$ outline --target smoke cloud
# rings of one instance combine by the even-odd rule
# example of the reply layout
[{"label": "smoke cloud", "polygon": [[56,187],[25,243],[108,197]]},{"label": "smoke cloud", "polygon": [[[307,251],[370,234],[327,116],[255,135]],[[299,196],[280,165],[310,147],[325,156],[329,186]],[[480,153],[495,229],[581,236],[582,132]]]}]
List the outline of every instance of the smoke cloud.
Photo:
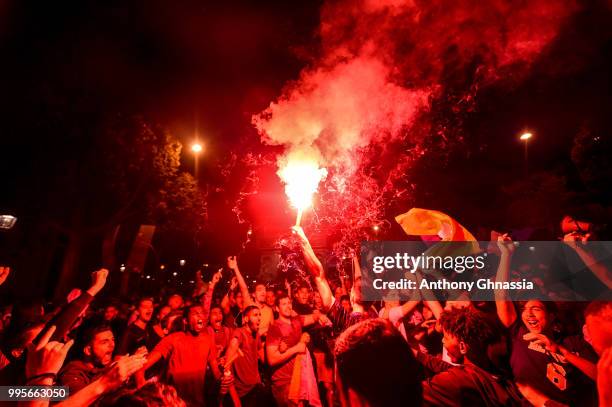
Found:
[{"label": "smoke cloud", "polygon": [[[278,159],[279,168],[288,164],[292,156],[307,157],[321,166],[328,167],[331,174],[321,195],[336,202],[323,208],[350,208],[353,219],[374,220],[384,212],[378,196],[386,189],[392,188],[397,177],[406,177],[410,160],[425,156],[422,137],[427,137],[428,124],[420,120],[436,100],[448,100],[451,94],[458,105],[451,110],[457,114],[474,104],[479,89],[493,84],[511,86],[525,77],[533,63],[556,37],[566,20],[579,9],[575,0],[512,1],[506,0],[448,0],[438,1],[416,0],[327,1],[322,7],[319,34],[321,42],[320,53],[311,65],[305,68],[297,80],[287,84],[281,95],[264,111],[252,118],[264,144],[285,146],[285,154]],[[398,168],[384,168],[384,173],[372,174],[372,153],[385,153],[377,145],[399,143],[405,147],[388,157],[398,162]],[[347,225],[361,222],[347,222],[344,213],[326,213],[324,217],[346,232]],[[346,184],[362,189],[346,190]],[[365,184],[369,196],[363,196]]]}]

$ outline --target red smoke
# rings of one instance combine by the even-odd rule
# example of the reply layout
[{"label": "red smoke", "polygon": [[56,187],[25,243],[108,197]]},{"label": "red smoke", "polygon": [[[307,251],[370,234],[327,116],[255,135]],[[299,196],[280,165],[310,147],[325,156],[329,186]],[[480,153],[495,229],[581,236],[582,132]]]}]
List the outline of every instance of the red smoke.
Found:
[{"label": "red smoke", "polygon": [[457,102],[456,113],[474,103],[479,87],[502,83],[512,85],[525,76],[533,62],[555,38],[563,24],[579,8],[574,0],[555,0],[551,1],[467,0],[424,1],[416,0],[327,1],[322,8],[320,28],[321,53],[312,65],[304,69],[298,80],[287,85],[282,94],[263,112],[252,119],[265,144],[286,146],[285,155],[279,158],[279,165],[284,165],[293,155],[308,156],[317,163],[328,168],[330,175],[320,191],[319,220],[339,230],[345,240],[358,240],[363,228],[382,219],[385,207],[390,199],[406,200],[405,191],[398,188],[396,182],[407,178],[412,160],[426,156],[423,135],[429,131],[429,124],[420,119],[434,100],[447,100],[451,93]]},{"label": "red smoke", "polygon": [[421,89],[409,89],[392,82],[388,67],[374,57],[357,57],[338,63],[330,68],[322,67],[312,70],[305,70],[297,82],[286,89],[285,93],[277,102],[273,102],[268,109],[253,119],[266,144],[287,146],[289,155],[299,151],[309,153],[320,165],[331,166],[353,164],[352,160],[355,149],[364,147],[373,142],[382,142],[385,138],[397,136],[403,128],[409,125],[416,114],[426,103],[430,91]]}]

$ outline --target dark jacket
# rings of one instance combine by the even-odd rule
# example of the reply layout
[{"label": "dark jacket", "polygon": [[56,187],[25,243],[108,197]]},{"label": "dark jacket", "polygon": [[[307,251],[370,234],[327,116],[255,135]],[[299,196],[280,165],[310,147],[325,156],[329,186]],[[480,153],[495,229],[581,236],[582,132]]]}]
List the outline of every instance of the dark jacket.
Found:
[{"label": "dark jacket", "polygon": [[79,390],[86,386],[96,379],[102,374],[104,369],[93,367],[89,364],[79,360],[74,360],[65,365],[58,374],[58,384],[69,387],[70,394],[74,394]]}]

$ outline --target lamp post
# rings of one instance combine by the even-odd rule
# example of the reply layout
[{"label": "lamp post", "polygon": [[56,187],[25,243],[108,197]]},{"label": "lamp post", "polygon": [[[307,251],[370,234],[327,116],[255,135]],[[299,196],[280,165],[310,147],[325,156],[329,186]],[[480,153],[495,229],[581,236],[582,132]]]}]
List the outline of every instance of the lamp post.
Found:
[{"label": "lamp post", "polygon": [[530,132],[523,132],[525,133],[521,134],[520,139],[524,144],[524,168],[525,176],[528,176],[528,147],[529,141],[533,136],[534,135]]}]

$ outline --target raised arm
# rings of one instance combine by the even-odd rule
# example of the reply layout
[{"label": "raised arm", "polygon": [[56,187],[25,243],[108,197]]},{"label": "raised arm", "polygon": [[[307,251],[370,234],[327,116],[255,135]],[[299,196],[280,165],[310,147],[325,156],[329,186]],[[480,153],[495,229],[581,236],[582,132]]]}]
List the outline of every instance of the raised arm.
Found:
[{"label": "raised arm", "polygon": [[229,256],[227,259],[227,267],[234,271],[239,287],[243,296],[245,307],[252,305],[255,305],[255,303],[249,292],[248,287],[238,267],[236,256]]},{"label": "raised arm", "polygon": [[[92,273],[92,284],[88,290],[80,295],[77,299],[68,303],[46,324],[46,328],[56,325],[56,329],[51,340],[56,341],[61,341],[70,331],[74,323],[79,317],[83,311],[87,308],[93,299],[102,289],[105,285],[109,273],[107,269],[101,269]],[[37,343],[41,339],[42,331],[33,342]]]},{"label": "raised arm", "polygon": [[[501,253],[496,278],[496,282],[508,282],[510,279],[510,270],[512,255],[514,251],[515,247],[510,237],[506,234],[505,234],[498,237],[498,243],[497,243]],[[517,320],[517,314],[514,305],[510,298],[507,290],[500,289],[494,291],[497,313],[500,320],[504,326],[509,327]]]},{"label": "raised arm", "polygon": [[234,276],[231,281],[230,288],[226,293],[222,299],[220,305],[222,309],[224,315],[228,315],[230,312],[230,294],[237,286],[237,281],[235,276]]},{"label": "raised arm", "polygon": [[222,271],[221,268],[218,272],[213,275],[211,280],[208,285],[208,287],[202,298],[202,304],[204,316],[204,321],[208,321],[209,319],[210,312],[214,290],[216,286],[220,280],[222,275]]},{"label": "raised arm", "polygon": [[331,307],[333,300],[333,294],[326,278],[323,266],[316,256],[312,247],[303,230],[300,226],[293,226],[293,230],[300,239],[302,249],[306,264],[310,272],[314,277],[315,283],[322,300],[323,309],[328,309]]},{"label": "raised arm", "polygon": [[[612,272],[607,267],[588,251],[584,245],[589,241],[590,233],[583,236],[574,232],[565,235],[563,241],[571,248],[575,251],[583,262],[602,283],[606,285],[608,289],[612,289]],[[583,244],[579,244],[580,240]]]},{"label": "raised arm", "polygon": [[443,311],[443,308],[438,300],[429,300],[425,301],[424,299],[423,303],[427,305],[432,312],[434,316],[438,321]]},{"label": "raised arm", "polygon": [[[437,300],[435,295],[430,288],[424,287],[419,289],[422,300],[423,298],[423,303],[428,306],[434,315],[435,319],[439,320],[442,313],[444,309],[438,300]],[[416,280],[420,288],[420,282],[422,277],[420,270],[415,273]]]},{"label": "raised arm", "polygon": [[[27,347],[27,353],[25,369],[26,385],[49,386],[53,385],[56,377],[64,362],[68,351],[74,342],[72,339],[65,344],[49,341],[57,327],[52,326],[48,329],[43,331],[43,335],[37,345],[30,343]],[[20,405],[32,407],[45,407],[49,405],[49,400],[35,400],[33,401],[21,402]]]},{"label": "raised arm", "polygon": [[353,278],[353,284],[350,291],[350,299],[352,306],[353,312],[358,313],[363,313],[364,309],[362,305],[361,282],[362,277],[360,267],[359,260],[355,255],[352,260],[353,262],[354,277]]}]

